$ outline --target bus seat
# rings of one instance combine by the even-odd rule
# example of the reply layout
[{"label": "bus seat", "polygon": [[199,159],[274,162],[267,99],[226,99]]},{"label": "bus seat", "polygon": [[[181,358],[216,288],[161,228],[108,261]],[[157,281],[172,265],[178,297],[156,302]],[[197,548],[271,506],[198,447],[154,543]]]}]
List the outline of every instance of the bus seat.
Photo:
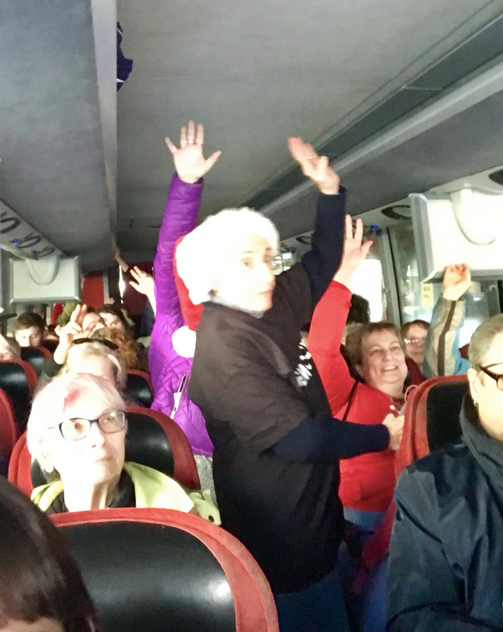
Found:
[{"label": "bus seat", "polygon": [[135,400],[140,404],[148,409],[152,405],[153,399],[153,392],[149,373],[137,370],[127,370],[126,394]]},{"label": "bus seat", "polygon": [[412,358],[406,357],[406,363],[408,371],[408,379],[407,384],[412,385],[418,385],[424,382],[424,377],[419,366]]},{"label": "bus seat", "polygon": [[25,430],[30,410],[32,396],[38,380],[38,377],[34,368],[28,363],[21,360],[13,360],[0,362],[0,388],[3,389],[10,399],[12,404],[19,431],[22,432]]},{"label": "bus seat", "polygon": [[40,376],[42,372],[45,360],[51,357],[51,352],[47,349],[43,347],[21,347],[21,357],[24,361],[29,363],[35,370],[38,376]]},{"label": "bus seat", "polygon": [[11,401],[10,399],[4,391],[0,389],[0,457],[4,463],[7,463],[10,457],[18,436],[18,429]]},{"label": "bus seat", "polygon": [[196,490],[200,489],[199,477],[193,453],[187,438],[179,426],[171,419],[162,413],[151,409],[131,406],[127,408],[128,418],[128,432],[126,444],[126,454],[128,460],[148,465],[172,477],[178,482],[189,489]]},{"label": "bus seat", "polygon": [[15,444],[10,458],[8,470],[8,480],[25,494],[30,497],[33,490],[33,485],[31,475],[31,456],[27,446],[27,436],[25,431]]},{"label": "bus seat", "polygon": [[50,339],[49,340],[45,340],[43,341],[41,346],[50,352],[50,354],[54,354],[55,351],[58,345],[58,341]]},{"label": "bus seat", "polygon": [[[153,468],[173,478],[182,485],[192,490],[198,490],[200,486],[199,478],[193,454],[184,433],[175,422],[161,413],[140,407],[128,407],[127,411],[128,421],[128,431],[126,439],[126,460],[136,462]],[[32,459],[28,449],[25,432],[17,442],[12,453],[8,475],[9,481],[30,496],[33,488],[45,484],[47,480],[38,462]]]},{"label": "bus seat", "polygon": [[99,613],[104,632],[176,630],[182,632],[279,632],[273,596],[268,583],[259,566],[244,546],[228,532],[194,515],[165,509],[131,509],[67,513],[52,516],[53,522],[63,531]]},{"label": "bus seat", "polygon": [[[432,451],[440,449],[462,438],[459,417],[463,399],[469,390],[466,375],[461,376],[442,376],[429,379],[412,391],[406,406],[403,437],[395,459],[395,470],[397,478],[403,469],[415,461],[427,455]],[[387,511],[381,527],[371,536],[363,548],[361,562],[362,571],[357,578],[354,588],[356,592],[360,590],[364,581],[365,573],[386,558],[388,554],[396,508],[394,500]]]}]

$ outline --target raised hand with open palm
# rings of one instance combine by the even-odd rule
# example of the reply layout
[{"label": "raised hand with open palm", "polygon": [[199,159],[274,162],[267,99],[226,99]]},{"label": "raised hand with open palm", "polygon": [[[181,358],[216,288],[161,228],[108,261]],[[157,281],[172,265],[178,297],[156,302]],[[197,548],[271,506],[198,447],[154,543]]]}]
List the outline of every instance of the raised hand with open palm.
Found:
[{"label": "raised hand with open palm", "polygon": [[197,126],[192,120],[187,125],[182,127],[180,131],[180,147],[177,147],[168,136],[165,140],[167,146],[172,153],[176,170],[180,179],[188,183],[194,183],[208,173],[218,160],[222,152],[217,150],[206,159],[203,154],[204,142],[204,126],[199,124]]}]

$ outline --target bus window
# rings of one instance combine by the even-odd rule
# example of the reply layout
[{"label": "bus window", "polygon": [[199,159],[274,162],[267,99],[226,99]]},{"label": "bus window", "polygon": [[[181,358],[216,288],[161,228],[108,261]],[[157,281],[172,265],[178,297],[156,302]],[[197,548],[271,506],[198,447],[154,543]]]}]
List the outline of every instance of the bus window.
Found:
[{"label": "bus window", "polygon": [[[411,221],[389,228],[390,241],[393,255],[394,268],[402,323],[417,319],[431,320],[433,309],[442,292],[442,282],[420,284],[417,260]],[[495,314],[499,313],[499,293],[497,283],[493,281],[485,281],[478,283],[473,283],[470,292],[465,295],[465,322],[460,334],[460,346],[467,344],[476,328],[485,320]]]}]

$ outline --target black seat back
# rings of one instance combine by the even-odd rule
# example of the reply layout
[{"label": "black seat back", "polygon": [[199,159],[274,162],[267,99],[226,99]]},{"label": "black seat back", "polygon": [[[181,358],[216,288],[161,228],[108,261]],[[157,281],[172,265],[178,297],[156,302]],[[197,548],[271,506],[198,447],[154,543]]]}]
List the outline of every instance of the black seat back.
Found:
[{"label": "black seat back", "polygon": [[446,377],[446,381],[433,385],[429,391],[426,405],[427,433],[430,451],[438,450],[461,439],[462,434],[459,418],[463,399],[468,392],[468,381],[449,381]]},{"label": "black seat back", "polygon": [[32,347],[21,347],[21,358],[32,365],[39,376],[41,375],[46,357],[40,349]]},{"label": "black seat back", "polygon": [[31,404],[31,392],[28,378],[22,366],[14,362],[0,362],[0,388],[5,391],[11,401],[20,433],[24,432],[29,416]]},{"label": "black seat back", "polygon": [[[163,427],[154,419],[145,414],[127,412],[128,430],[126,437],[126,460],[145,465],[172,477],[174,476],[174,454],[167,435]],[[32,460],[31,467],[31,477],[34,488],[44,484],[48,482],[37,460]]]},{"label": "black seat back", "polygon": [[147,408],[151,407],[153,400],[153,395],[151,387],[147,379],[139,372],[137,373],[128,371],[127,376],[126,388],[125,390],[127,395],[135,400],[141,405]]},{"label": "black seat back", "polygon": [[160,524],[125,521],[71,524],[61,528],[70,545],[70,549],[83,574],[84,580],[99,613],[103,632],[129,632],[133,630],[144,632],[156,632],[171,630],[178,632],[235,632],[236,628],[233,600],[228,580],[220,564],[209,549],[195,536],[179,528]]},{"label": "black seat back", "polygon": [[45,340],[42,342],[42,346],[48,350],[53,354],[58,346],[58,342],[56,340],[48,339],[50,340]]}]

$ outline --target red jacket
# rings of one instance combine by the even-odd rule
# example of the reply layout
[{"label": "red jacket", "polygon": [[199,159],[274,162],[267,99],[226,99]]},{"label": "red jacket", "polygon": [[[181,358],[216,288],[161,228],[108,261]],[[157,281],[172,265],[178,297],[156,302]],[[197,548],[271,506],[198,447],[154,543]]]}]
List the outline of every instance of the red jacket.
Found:
[{"label": "red jacket", "polygon": [[[340,352],[340,347],[349,309],[351,305],[351,291],[345,286],[337,282],[333,281],[315,309],[309,333],[309,348],[323,382],[329,401],[333,416],[339,419],[344,418],[353,388],[355,388],[346,420],[356,423],[369,424],[380,424],[389,412],[398,415],[402,404],[374,387],[358,382],[351,376],[346,362]],[[395,485],[394,460],[394,451],[388,449],[383,452],[367,454],[340,462],[341,480],[339,493],[344,507],[358,510],[373,511],[385,511],[391,502]]]}]

